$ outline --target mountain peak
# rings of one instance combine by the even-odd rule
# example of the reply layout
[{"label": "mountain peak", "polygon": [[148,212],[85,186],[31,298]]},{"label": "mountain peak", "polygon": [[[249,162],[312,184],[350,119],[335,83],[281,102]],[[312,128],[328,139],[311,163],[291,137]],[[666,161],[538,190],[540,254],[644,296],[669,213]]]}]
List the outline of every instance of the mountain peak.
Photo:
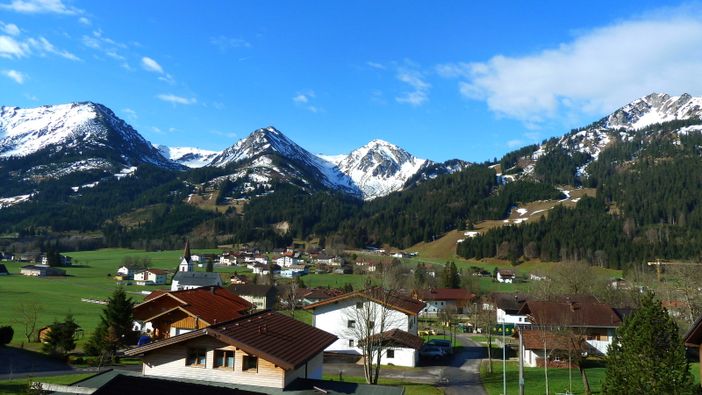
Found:
[{"label": "mountain peak", "polygon": [[702,114],[702,97],[694,97],[686,93],[679,96],[671,96],[665,93],[655,93],[655,92],[641,98],[637,99],[615,111],[605,119],[605,123],[606,127],[614,129],[622,128],[627,129],[640,129],[658,123],[695,118],[699,118]]}]

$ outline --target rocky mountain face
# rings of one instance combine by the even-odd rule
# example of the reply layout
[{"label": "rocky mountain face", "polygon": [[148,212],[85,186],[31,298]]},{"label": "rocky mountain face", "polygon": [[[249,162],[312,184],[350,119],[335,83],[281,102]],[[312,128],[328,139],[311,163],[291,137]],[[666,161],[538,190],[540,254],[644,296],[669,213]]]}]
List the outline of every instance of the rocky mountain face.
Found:
[{"label": "rocky mountain face", "polygon": [[[578,154],[583,154],[590,159],[580,163],[579,174],[584,175],[588,164],[597,160],[603,150],[620,142],[631,141],[636,138],[642,138],[644,142],[663,137],[674,139],[679,139],[679,135],[702,130],[702,125],[695,121],[702,119],[702,97],[693,97],[688,94],[683,94],[679,96],[672,96],[662,93],[653,93],[635,100],[589,126],[575,130],[559,138],[551,139],[542,144],[529,156],[520,161],[525,174],[532,174],[536,163],[550,153],[557,149],[561,149],[571,155]],[[659,128],[658,124],[667,124],[667,127]],[[676,126],[675,121],[681,122]]]},{"label": "rocky mountain face", "polygon": [[248,136],[222,152],[213,159],[209,166],[232,169],[234,171],[230,175],[218,178],[218,182],[224,179],[234,182],[241,186],[243,193],[247,190],[269,191],[275,182],[287,182],[309,190],[324,188],[335,190],[361,197],[361,192],[350,177],[340,171],[336,165],[320,158],[304,149],[273,127],[269,127],[256,130]]},{"label": "rocky mountain face", "polygon": [[149,164],[170,169],[178,169],[182,167],[166,158],[127,123],[120,119],[108,108],[100,104],[83,102],[23,109],[16,107],[0,107],[0,165],[19,178],[46,179],[57,178],[78,172],[97,171],[116,173],[123,169],[145,164]]}]

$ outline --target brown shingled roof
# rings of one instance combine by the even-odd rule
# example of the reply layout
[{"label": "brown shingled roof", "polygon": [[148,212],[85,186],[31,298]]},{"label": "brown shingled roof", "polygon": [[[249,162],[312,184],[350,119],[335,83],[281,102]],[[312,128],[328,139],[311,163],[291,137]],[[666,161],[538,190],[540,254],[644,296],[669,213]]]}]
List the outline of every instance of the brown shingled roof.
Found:
[{"label": "brown shingled roof", "polygon": [[519,311],[519,315],[528,315],[530,322],[545,325],[552,325],[576,327],[601,327],[612,328],[620,326],[622,322],[620,318],[610,305],[599,303],[595,303],[568,301],[561,302],[555,301],[527,301]]},{"label": "brown shingled roof", "polygon": [[394,291],[388,291],[378,287],[374,288],[350,292],[326,299],[322,301],[305,306],[304,309],[311,309],[349,299],[358,298],[367,299],[383,305],[389,308],[397,310],[410,315],[417,315],[425,306],[424,302],[402,295]]},{"label": "brown shingled roof", "polygon": [[205,287],[193,289],[161,293],[134,307],[134,318],[141,320],[147,320],[175,309],[181,310],[210,324],[231,320],[242,316],[252,307],[251,303],[223,288],[217,287]]},{"label": "brown shingled roof", "polygon": [[218,340],[241,349],[250,354],[255,355],[277,365],[286,370],[294,369],[302,365],[321,352],[336,340],[336,336],[279,313],[267,310],[211,326],[206,328],[176,336],[127,351],[125,354],[131,356],[153,351],[174,344],[202,336],[210,336]]},{"label": "brown shingled roof", "polygon": [[524,348],[530,350],[538,349],[540,350],[544,349],[544,342],[547,350],[559,350],[563,351],[574,350],[578,348],[584,351],[589,347],[583,347],[582,338],[577,336],[541,330],[527,329],[523,329],[522,334]]},{"label": "brown shingled roof", "polygon": [[[422,347],[424,340],[420,337],[408,333],[399,329],[394,329],[392,330],[370,336],[368,338],[372,343],[379,340],[386,346],[391,347],[399,347],[412,348],[418,350]],[[365,342],[365,338],[358,343],[362,344]]]}]

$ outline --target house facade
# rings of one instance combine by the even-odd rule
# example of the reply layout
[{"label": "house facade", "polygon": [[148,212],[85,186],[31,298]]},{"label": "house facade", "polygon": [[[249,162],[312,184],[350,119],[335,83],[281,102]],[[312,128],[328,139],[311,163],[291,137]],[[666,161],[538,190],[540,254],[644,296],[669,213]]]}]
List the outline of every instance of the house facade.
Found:
[{"label": "house facade", "polygon": [[439,315],[443,310],[455,314],[467,314],[471,302],[476,296],[463,288],[454,289],[450,288],[431,288],[433,289],[419,291],[414,294],[416,298],[422,301],[426,304],[425,308],[420,312],[420,316],[435,317]]},{"label": "house facade", "polygon": [[[412,298],[389,293],[379,289],[372,289],[348,293],[329,298],[322,301],[305,306],[304,308],[313,312],[313,325],[317,328],[333,334],[337,337],[336,341],[327,347],[325,351],[363,355],[362,349],[358,346],[364,339],[360,338],[363,334],[370,335],[379,335],[396,329],[405,332],[409,335],[416,337],[418,330],[418,314],[426,305],[422,302]],[[404,356],[396,364],[400,366],[415,366],[418,356],[418,350],[407,348],[402,350],[398,346],[396,351]],[[363,329],[364,324],[374,326]],[[411,358],[403,355],[410,354]],[[375,323],[385,323],[380,325]]]},{"label": "house facade", "polygon": [[67,273],[64,270],[46,265],[29,265],[21,267],[20,271],[21,275],[38,277],[53,276],[63,276]]},{"label": "house facade", "polygon": [[171,291],[185,290],[198,288],[215,286],[220,287],[222,286],[222,281],[219,273],[213,272],[203,272],[179,271],[174,276],[171,283]]},{"label": "house facade", "polygon": [[244,299],[253,305],[256,310],[261,310],[272,309],[275,305],[278,292],[275,287],[263,284],[236,284],[229,287],[230,291]]},{"label": "house facade", "polygon": [[133,278],[137,285],[162,285],[166,283],[167,271],[158,269],[148,269],[134,273]]},{"label": "house facade", "polygon": [[311,379],[321,379],[323,371],[323,350],[337,338],[333,335],[276,312],[263,311],[251,315],[224,322],[127,351],[126,355],[132,356],[143,355],[142,373],[146,376],[196,380],[222,383],[248,385],[282,389],[298,378]]},{"label": "house facade", "polygon": [[513,270],[503,269],[498,271],[496,275],[496,280],[501,283],[513,283],[514,277],[515,279],[515,274]]}]

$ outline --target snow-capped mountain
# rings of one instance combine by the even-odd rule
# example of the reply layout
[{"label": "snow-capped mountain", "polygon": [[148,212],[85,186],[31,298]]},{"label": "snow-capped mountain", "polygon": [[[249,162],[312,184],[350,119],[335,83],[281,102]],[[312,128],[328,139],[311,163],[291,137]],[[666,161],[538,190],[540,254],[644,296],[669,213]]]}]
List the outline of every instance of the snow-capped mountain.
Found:
[{"label": "snow-capped mountain", "polygon": [[268,127],[257,130],[216,156],[209,165],[217,167],[232,167],[236,171],[227,177],[231,181],[236,181],[242,186],[243,191],[255,189],[263,185],[265,190],[270,187],[273,181],[286,181],[307,189],[313,189],[320,187],[337,190],[357,196],[362,195],[351,178],[339,170],[337,166],[309,152],[288,138],[284,134],[272,127]]},{"label": "snow-capped mountain", "polygon": [[[99,104],[88,102],[35,107],[24,109],[16,107],[0,107],[0,158],[8,168],[12,168],[24,177],[39,178],[55,178],[80,171],[92,170],[110,172],[118,172],[122,169],[146,163],[166,168],[176,169],[181,167],[166,158],[126,122],[119,118],[108,108]],[[13,167],[12,163],[22,163]]]},{"label": "snow-capped mountain", "polygon": [[417,182],[445,174],[461,170],[469,165],[466,161],[454,160],[443,163],[435,163],[429,160],[418,158],[399,147],[386,141],[376,139],[346,155],[319,155],[324,159],[337,165],[339,169],[350,177],[362,192],[365,200],[375,199],[403,189]]},{"label": "snow-capped mountain", "polygon": [[350,177],[363,193],[364,199],[370,200],[400,190],[411,176],[417,173],[421,168],[427,164],[427,160],[414,157],[405,150],[383,140],[373,140],[367,144],[353,151],[348,156],[335,158],[339,169]]},{"label": "snow-capped mountain", "polygon": [[155,145],[155,146],[163,156],[175,162],[190,168],[199,168],[208,165],[217,155],[221,154],[221,151],[215,151],[207,150],[191,147],[171,147],[163,145]]},{"label": "snow-capped mountain", "polygon": [[[525,174],[530,174],[533,170],[535,162],[558,146],[570,153],[579,152],[589,155],[591,159],[581,166],[579,173],[583,174],[587,165],[598,158],[602,150],[619,141],[630,141],[636,137],[645,137],[651,135],[661,135],[653,125],[674,121],[685,121],[698,120],[702,118],[702,97],[693,97],[688,94],[683,94],[679,96],[672,96],[662,93],[653,93],[635,100],[589,126],[571,132],[558,139],[552,139],[542,145],[528,158],[531,163],[524,168]],[[702,131],[702,124],[694,124],[675,128],[667,132],[674,138],[679,138],[679,134],[694,131]]]}]

